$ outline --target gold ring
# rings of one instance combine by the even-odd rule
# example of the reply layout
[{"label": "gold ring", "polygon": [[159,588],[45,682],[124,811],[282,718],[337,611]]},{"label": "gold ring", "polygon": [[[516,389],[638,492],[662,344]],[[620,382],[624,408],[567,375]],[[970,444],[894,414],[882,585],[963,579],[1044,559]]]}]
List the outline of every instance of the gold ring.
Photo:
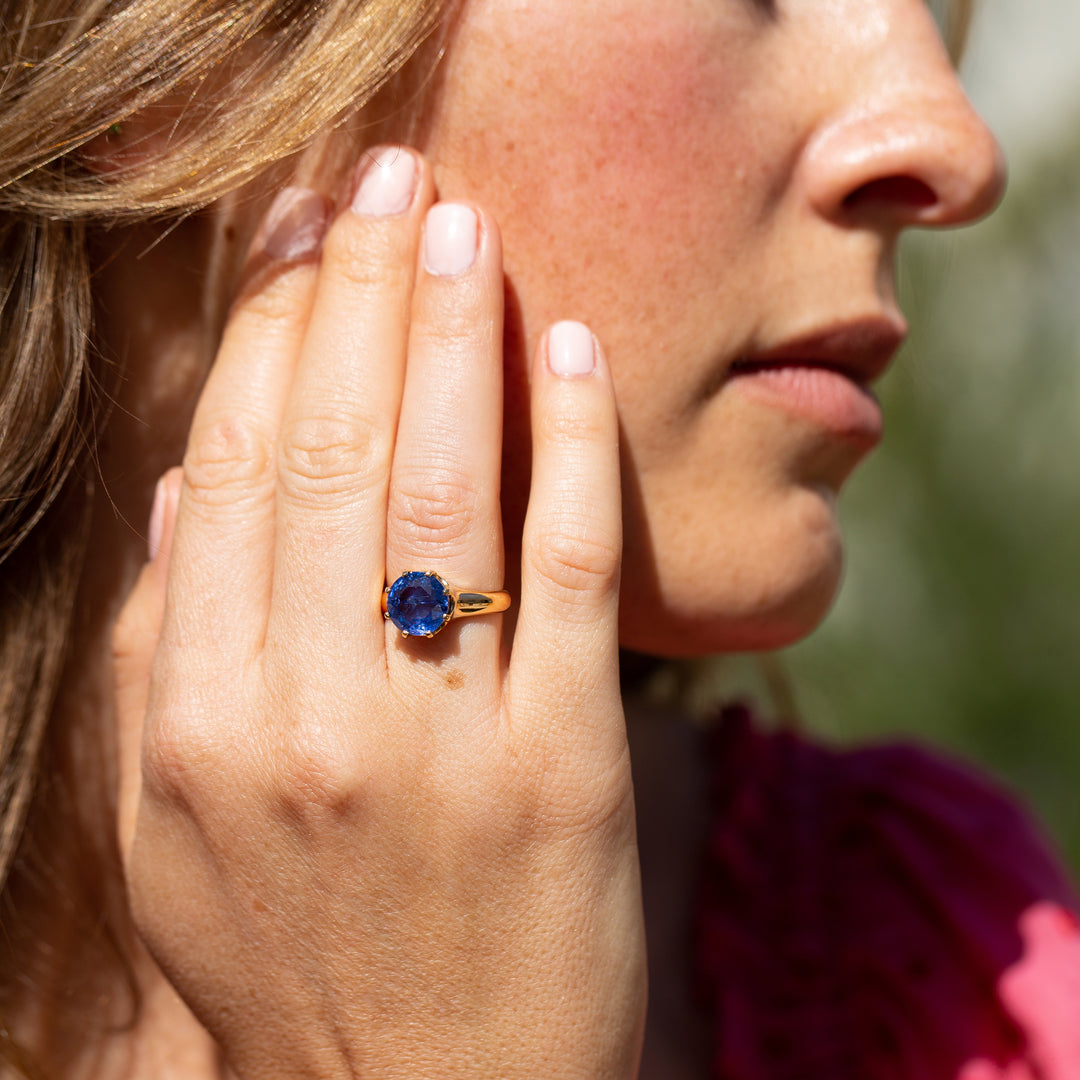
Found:
[{"label": "gold ring", "polygon": [[502,612],[509,608],[511,601],[508,591],[485,592],[453,589],[439,574],[429,571],[406,571],[384,589],[382,596],[382,612],[385,619],[394,623],[404,637],[434,637],[451,619],[476,615]]}]

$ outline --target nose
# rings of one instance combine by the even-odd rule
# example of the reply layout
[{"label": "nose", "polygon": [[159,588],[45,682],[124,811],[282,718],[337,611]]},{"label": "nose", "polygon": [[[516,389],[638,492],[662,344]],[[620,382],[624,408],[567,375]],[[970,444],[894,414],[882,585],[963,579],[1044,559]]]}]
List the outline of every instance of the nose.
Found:
[{"label": "nose", "polygon": [[984,216],[996,206],[1004,193],[1006,170],[1000,146],[967,98],[937,38],[922,51],[906,50],[906,62],[896,64],[897,56],[880,54],[872,71],[862,70],[851,85],[857,88],[807,142],[800,162],[809,197],[817,212],[839,223],[872,225],[896,230],[911,226],[944,226],[965,224]]}]

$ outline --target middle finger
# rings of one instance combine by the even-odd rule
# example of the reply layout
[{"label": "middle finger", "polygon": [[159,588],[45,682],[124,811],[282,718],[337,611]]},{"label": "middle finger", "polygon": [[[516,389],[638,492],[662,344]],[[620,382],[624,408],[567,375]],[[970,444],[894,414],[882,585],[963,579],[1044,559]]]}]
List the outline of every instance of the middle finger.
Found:
[{"label": "middle finger", "polygon": [[378,605],[384,576],[386,497],[404,374],[410,308],[421,219],[434,191],[424,160],[401,147],[373,151],[350,206],[333,223],[323,245],[322,273],[279,439],[277,538],[273,602],[267,640],[288,651],[304,648],[313,656],[341,656],[350,668],[381,664],[385,639]]}]

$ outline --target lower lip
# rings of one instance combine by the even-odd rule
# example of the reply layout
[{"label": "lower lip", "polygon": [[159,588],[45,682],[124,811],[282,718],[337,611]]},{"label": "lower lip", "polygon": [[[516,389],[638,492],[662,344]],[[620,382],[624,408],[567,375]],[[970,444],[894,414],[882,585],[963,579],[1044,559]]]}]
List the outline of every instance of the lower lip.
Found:
[{"label": "lower lip", "polygon": [[785,365],[731,373],[729,385],[738,386],[766,403],[780,407],[840,437],[871,446],[877,445],[883,436],[883,418],[879,404],[870,391],[843,375],[825,368],[794,365]]}]

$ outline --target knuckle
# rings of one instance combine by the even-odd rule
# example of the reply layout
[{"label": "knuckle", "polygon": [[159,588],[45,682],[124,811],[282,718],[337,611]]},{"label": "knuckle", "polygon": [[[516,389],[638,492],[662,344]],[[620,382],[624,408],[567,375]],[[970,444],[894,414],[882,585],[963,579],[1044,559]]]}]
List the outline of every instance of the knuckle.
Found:
[{"label": "knuckle", "polygon": [[362,807],[370,804],[374,756],[370,742],[364,737],[353,705],[328,690],[336,680],[311,680],[310,673],[281,662],[285,657],[280,657],[271,665],[270,698],[278,711],[294,719],[280,730],[267,787],[271,808],[282,822],[300,834],[312,836],[317,830],[357,818]]},{"label": "knuckle", "polygon": [[[526,814],[533,830],[551,836],[571,837],[588,835],[596,840],[611,827],[622,828],[633,814],[632,782],[628,752],[603,761],[577,754],[551,739],[542,739],[508,763],[504,770],[517,796],[512,803],[520,814]],[[564,719],[573,723],[572,715]]]},{"label": "knuckle", "polygon": [[351,289],[361,293],[406,293],[411,286],[413,261],[408,236],[401,227],[405,222],[396,218],[375,219],[379,227],[373,231],[371,221],[347,214],[341,216],[328,233],[323,246],[323,272],[337,276]]},{"label": "knuckle", "polygon": [[284,333],[291,334],[292,328],[301,324],[306,319],[309,301],[305,291],[296,287],[294,268],[290,267],[287,271],[275,273],[266,278],[241,301],[233,316],[229,332],[264,341]]},{"label": "knuckle", "polygon": [[589,773],[591,784],[586,790],[586,779],[584,775],[578,780],[568,779],[564,788],[554,788],[547,793],[549,800],[545,803],[543,819],[550,832],[557,832],[563,839],[588,837],[592,843],[624,835],[633,830],[634,811],[630,783],[619,784],[615,778],[603,777],[598,780]]},{"label": "knuckle", "polygon": [[377,476],[385,476],[390,467],[390,449],[388,440],[379,437],[374,427],[355,417],[327,413],[291,418],[283,429],[278,452],[279,479],[287,495],[301,502],[314,498],[321,500],[337,495],[351,494]]},{"label": "knuckle", "polygon": [[414,324],[414,339],[421,348],[440,354],[459,368],[466,367],[474,356],[492,351],[494,344],[494,328],[491,321],[480,316],[484,298],[476,287],[469,289],[459,288],[456,292],[435,297],[428,295],[423,298],[424,309]]},{"label": "knuckle", "polygon": [[483,503],[483,498],[475,483],[463,476],[447,472],[440,477],[407,476],[400,479],[396,477],[390,496],[389,515],[396,531],[405,545],[412,549],[437,549],[444,555],[456,545],[464,542],[474,526]]},{"label": "knuckle", "polygon": [[261,487],[268,482],[272,474],[272,448],[270,439],[251,419],[236,416],[224,416],[198,424],[193,431],[183,462],[184,479],[189,496],[200,502],[216,505],[234,500],[238,491]]},{"label": "knuckle", "polygon": [[559,446],[578,444],[590,444],[609,441],[611,437],[609,426],[605,418],[592,411],[582,410],[578,411],[558,410],[553,409],[543,412],[539,417],[537,423],[539,441]]},{"label": "knuckle", "polygon": [[[217,739],[210,734],[207,725],[191,723],[188,716],[175,712],[157,716],[143,743],[142,754],[142,771],[144,790],[163,804],[191,809],[203,802],[202,795],[208,779],[218,775],[225,755]],[[235,777],[237,762],[230,760],[229,773]]]},{"label": "knuckle", "polygon": [[540,579],[564,602],[589,599],[599,594],[609,596],[618,586],[620,547],[617,538],[607,534],[594,524],[581,518],[559,521],[554,527],[540,530],[532,545],[531,562]]},{"label": "knuckle", "polygon": [[329,825],[361,819],[373,798],[373,782],[356,757],[334,752],[332,747],[309,745],[303,751],[292,754],[280,766],[276,799],[279,815],[304,834]]}]

